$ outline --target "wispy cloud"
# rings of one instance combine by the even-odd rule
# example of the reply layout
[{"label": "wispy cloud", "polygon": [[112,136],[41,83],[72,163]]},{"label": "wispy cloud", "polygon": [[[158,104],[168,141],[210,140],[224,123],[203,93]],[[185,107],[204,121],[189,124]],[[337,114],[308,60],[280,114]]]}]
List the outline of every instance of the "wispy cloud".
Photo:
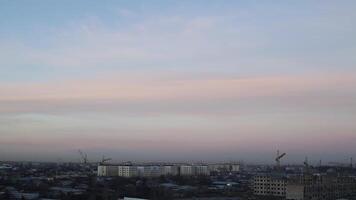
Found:
[{"label": "wispy cloud", "polygon": [[[195,105],[203,111],[215,110],[219,107],[225,111],[224,104],[233,105],[248,105],[250,100],[251,107],[262,103],[279,104],[284,105],[288,104],[298,106],[318,107],[323,106],[350,106],[355,98],[356,94],[353,87],[356,83],[356,74],[315,74],[292,76],[282,76],[239,78],[206,78],[188,79],[181,75],[166,74],[150,75],[118,74],[120,75],[112,75],[101,78],[86,80],[77,80],[57,82],[50,82],[43,84],[12,84],[0,86],[0,94],[1,112],[23,112],[42,110],[55,111],[59,109],[69,110],[84,109],[95,110],[125,107],[131,105],[132,109],[138,111],[134,107],[140,105],[147,109],[160,107],[164,110],[172,106],[179,110],[186,104]],[[130,111],[129,107],[122,110]],[[194,111],[194,107],[188,107]]]},{"label": "wispy cloud", "polygon": [[[40,13],[37,7],[27,8],[23,2],[14,7],[11,3],[0,8],[1,26],[0,39],[0,154],[21,154],[19,148],[33,155],[51,147],[52,152],[65,152],[72,147],[96,150],[101,149],[113,153],[122,152],[142,158],[139,152],[145,152],[151,156],[169,154],[178,157],[180,153],[197,152],[191,157],[204,155],[208,158],[212,155],[221,156],[247,152],[258,154],[276,146],[295,152],[314,152],[333,151],[328,146],[340,145],[339,151],[352,151],[355,144],[356,83],[355,56],[356,15],[354,2],[307,2],[299,1],[294,3],[236,2],[212,4],[187,1],[157,5],[142,3],[100,3],[88,4],[78,0],[76,6],[44,4]],[[29,18],[18,17],[19,10]],[[317,139],[323,144],[314,144]]]}]

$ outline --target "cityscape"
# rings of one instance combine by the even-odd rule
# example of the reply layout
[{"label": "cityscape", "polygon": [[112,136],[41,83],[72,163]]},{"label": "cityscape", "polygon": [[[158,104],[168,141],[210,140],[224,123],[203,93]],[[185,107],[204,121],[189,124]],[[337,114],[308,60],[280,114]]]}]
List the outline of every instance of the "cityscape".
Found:
[{"label": "cityscape", "polygon": [[119,0],[0,0],[0,200],[356,200],[356,68],[356,0]]},{"label": "cityscape", "polygon": [[350,163],[341,163],[331,162],[324,164],[320,160],[318,165],[310,165],[306,156],[304,163],[297,165],[286,165],[282,160],[288,154],[277,151],[274,165],[254,165],[241,162],[199,163],[135,163],[129,162],[113,163],[110,158],[103,157],[99,162],[90,162],[86,153],[79,149],[80,162],[74,163],[14,162],[3,162],[0,167],[0,199],[129,199],[173,199],[196,200],[263,200],[267,199],[308,200],[356,199],[356,170],[350,157]]}]

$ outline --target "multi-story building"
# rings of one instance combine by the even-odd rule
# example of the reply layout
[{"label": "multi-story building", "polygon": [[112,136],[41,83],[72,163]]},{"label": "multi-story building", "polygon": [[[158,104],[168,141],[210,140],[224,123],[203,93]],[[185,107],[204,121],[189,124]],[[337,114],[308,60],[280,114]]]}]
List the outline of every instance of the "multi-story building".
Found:
[{"label": "multi-story building", "polygon": [[179,168],[180,173],[179,174],[183,176],[190,176],[194,175],[194,169],[192,165],[181,165]]},{"label": "multi-story building", "polygon": [[108,165],[99,165],[98,168],[97,175],[100,176],[118,176],[118,166]]},{"label": "multi-story building", "polygon": [[119,165],[118,167],[117,165],[118,171],[118,176],[125,177],[133,177],[138,176],[138,173],[137,166],[125,165]]},{"label": "multi-story building", "polygon": [[253,180],[254,194],[257,195],[266,196],[285,197],[286,195],[286,183],[287,179],[284,175],[280,174],[260,174],[255,176]]},{"label": "multi-story building", "polygon": [[240,172],[240,164],[231,164],[230,166],[231,172]]},{"label": "multi-story building", "polygon": [[291,200],[331,200],[352,197],[356,196],[356,180],[354,177],[337,175],[335,174],[306,174],[292,177],[289,179],[286,188],[286,199]]},{"label": "multi-story building", "polygon": [[122,165],[99,165],[98,168],[97,175],[100,176],[115,176],[128,177],[132,177],[137,176],[137,168],[136,166]]},{"label": "multi-story building", "polygon": [[161,166],[161,175],[170,175],[174,176],[179,174],[179,167],[174,165],[168,165],[164,166]]},{"label": "multi-story building", "polygon": [[239,172],[240,170],[240,164],[232,163],[218,163],[216,164],[210,164],[208,165],[209,171],[222,172]]},{"label": "multi-story building", "polygon": [[210,174],[209,170],[207,165],[196,165],[194,166],[193,167],[194,171],[194,175],[203,175],[205,176]]},{"label": "multi-story building", "polygon": [[157,177],[163,175],[179,175],[186,176],[205,175],[209,175],[210,173],[207,165],[183,165],[179,166],[175,165],[166,165],[160,166],[162,165],[99,165],[98,168],[98,173],[97,171],[98,176],[110,176],[133,177],[137,176],[144,177]]},{"label": "multi-story building", "polygon": [[138,176],[145,177],[157,177],[163,175],[178,175],[179,171],[179,170],[178,166],[168,165],[158,166],[160,165],[148,165],[144,166],[137,166],[138,172]]}]

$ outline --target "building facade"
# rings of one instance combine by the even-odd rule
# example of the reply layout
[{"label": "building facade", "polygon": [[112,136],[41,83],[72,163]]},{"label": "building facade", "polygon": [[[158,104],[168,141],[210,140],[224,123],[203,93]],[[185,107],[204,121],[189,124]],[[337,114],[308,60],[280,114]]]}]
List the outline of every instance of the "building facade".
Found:
[{"label": "building facade", "polygon": [[260,174],[255,176],[253,180],[253,185],[254,193],[255,195],[264,196],[286,197],[286,183],[287,179],[284,175],[270,174]]},{"label": "building facade", "polygon": [[356,178],[354,177],[341,175],[331,174],[306,174],[292,177],[288,180],[286,191],[286,199],[291,200],[332,200],[344,198],[355,197],[356,195]]},{"label": "building facade", "polygon": [[205,176],[211,174],[207,165],[150,165],[99,165],[97,169],[97,176],[109,176],[132,177],[155,177],[171,175],[173,176],[177,175],[188,176],[203,175]]}]

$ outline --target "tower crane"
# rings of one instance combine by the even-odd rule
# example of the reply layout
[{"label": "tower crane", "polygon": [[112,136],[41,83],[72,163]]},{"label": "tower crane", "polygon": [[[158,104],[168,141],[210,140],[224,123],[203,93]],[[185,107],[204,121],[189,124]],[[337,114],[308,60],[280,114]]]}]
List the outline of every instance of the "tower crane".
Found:
[{"label": "tower crane", "polygon": [[303,163],[305,167],[305,172],[308,173],[309,173],[310,166],[309,163],[308,158],[306,155],[305,160]]},{"label": "tower crane", "polygon": [[102,156],[101,162],[98,164],[103,164],[108,161],[113,160],[110,158],[105,158],[105,156]]},{"label": "tower crane", "polygon": [[353,157],[351,157],[350,160],[350,168],[353,168]]},{"label": "tower crane", "polygon": [[83,163],[85,164],[89,163],[88,162],[87,154],[83,152],[79,149],[78,151],[81,157]]},{"label": "tower crane", "polygon": [[280,154],[279,150],[277,150],[277,155],[275,159],[277,167],[278,168],[280,168],[280,162],[281,158],[282,158],[287,154],[285,153]]}]

